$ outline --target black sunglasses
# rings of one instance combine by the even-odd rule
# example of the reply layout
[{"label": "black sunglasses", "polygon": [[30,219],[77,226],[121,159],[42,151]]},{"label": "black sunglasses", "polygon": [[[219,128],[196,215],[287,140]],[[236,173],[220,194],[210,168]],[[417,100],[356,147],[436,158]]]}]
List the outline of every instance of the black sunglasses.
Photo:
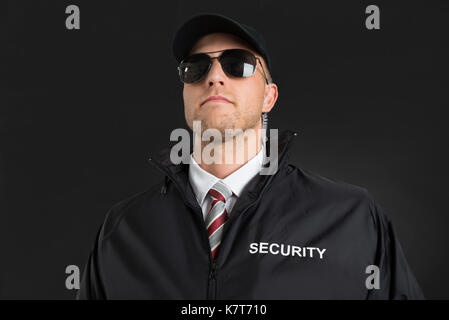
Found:
[{"label": "black sunglasses", "polygon": [[[260,59],[250,52],[250,51],[242,49],[229,49],[225,50],[194,54],[182,60],[178,68],[180,80],[184,83],[190,84],[200,81],[209,71],[213,62],[213,59],[218,59],[224,72],[229,76],[240,78],[244,78],[252,76],[256,72],[257,62],[261,65],[265,80],[268,85],[268,81]],[[219,57],[211,57],[206,53],[212,53],[219,52],[224,51]]]}]

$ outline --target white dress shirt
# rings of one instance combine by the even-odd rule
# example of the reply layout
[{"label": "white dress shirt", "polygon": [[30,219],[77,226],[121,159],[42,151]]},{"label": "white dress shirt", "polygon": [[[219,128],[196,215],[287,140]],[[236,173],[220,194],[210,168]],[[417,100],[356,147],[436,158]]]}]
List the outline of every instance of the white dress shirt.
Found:
[{"label": "white dress shirt", "polygon": [[249,181],[260,172],[263,162],[263,157],[264,147],[262,143],[261,151],[241,167],[223,179],[220,179],[201,168],[195,160],[192,153],[190,157],[189,172],[189,180],[198,202],[202,210],[204,219],[205,218],[210,207],[211,201],[211,197],[207,195],[209,190],[217,181],[221,180],[232,190],[233,194],[226,202],[226,210],[229,215],[237,199],[241,194],[242,191]]}]

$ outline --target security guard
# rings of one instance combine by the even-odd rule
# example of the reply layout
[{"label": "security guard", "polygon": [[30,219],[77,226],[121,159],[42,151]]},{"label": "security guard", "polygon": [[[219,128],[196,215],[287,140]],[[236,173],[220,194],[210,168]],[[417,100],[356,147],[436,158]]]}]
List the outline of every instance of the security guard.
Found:
[{"label": "security guard", "polygon": [[[275,139],[266,131],[262,136],[260,129],[266,128],[266,115],[274,106],[278,96],[278,89],[271,77],[271,63],[263,37],[253,28],[219,14],[200,14],[189,19],[178,29],[173,42],[173,53],[179,64],[178,70],[180,79],[184,84],[183,97],[187,124],[193,129],[195,120],[201,125],[200,134],[211,128],[223,134],[228,129],[255,129],[251,140],[249,136],[236,149],[237,154],[244,154],[243,162],[232,161],[226,163],[201,161],[201,153],[192,152],[180,163],[172,162],[172,145],[151,157],[149,161],[164,173],[164,180],[148,189],[112,206],[99,230],[84,270],[78,299],[422,299],[423,295],[402,251],[389,219],[366,189],[326,178],[288,163],[289,153],[297,134],[286,129]],[[215,143],[214,155],[224,159],[227,154],[225,146],[234,145],[240,135],[236,134]],[[273,174],[261,174],[272,148],[275,144],[277,169]],[[201,139],[199,145],[203,152],[207,147]]]}]

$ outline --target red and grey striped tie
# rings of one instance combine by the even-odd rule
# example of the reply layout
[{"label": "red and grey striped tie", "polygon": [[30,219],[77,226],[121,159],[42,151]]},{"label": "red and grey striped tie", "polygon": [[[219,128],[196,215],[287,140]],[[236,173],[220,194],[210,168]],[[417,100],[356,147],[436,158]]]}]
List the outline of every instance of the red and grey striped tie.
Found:
[{"label": "red and grey striped tie", "polygon": [[209,190],[208,194],[212,197],[211,205],[206,217],[205,221],[213,260],[218,253],[221,242],[221,237],[224,225],[228,217],[226,209],[225,210],[226,201],[232,194],[232,190],[223,182],[220,180]]}]

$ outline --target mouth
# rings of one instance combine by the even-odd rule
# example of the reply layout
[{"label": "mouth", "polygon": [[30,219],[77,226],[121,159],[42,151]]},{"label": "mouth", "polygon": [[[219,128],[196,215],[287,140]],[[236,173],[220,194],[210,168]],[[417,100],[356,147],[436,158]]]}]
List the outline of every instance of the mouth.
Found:
[{"label": "mouth", "polygon": [[201,103],[201,106],[209,102],[227,103],[232,103],[231,101],[226,98],[222,96],[211,96],[209,97]]}]

